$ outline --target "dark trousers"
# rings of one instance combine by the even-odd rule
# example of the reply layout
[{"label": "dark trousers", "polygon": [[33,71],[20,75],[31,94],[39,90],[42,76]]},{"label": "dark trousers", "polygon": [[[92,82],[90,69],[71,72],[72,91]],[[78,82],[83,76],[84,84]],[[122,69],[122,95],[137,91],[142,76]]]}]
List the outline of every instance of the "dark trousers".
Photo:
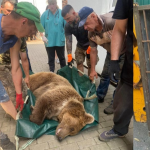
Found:
[{"label": "dark trousers", "polygon": [[54,72],[55,68],[55,49],[56,51],[56,52],[60,62],[60,66],[61,68],[65,66],[66,66],[65,54],[64,47],[65,46],[57,47],[59,46],[55,46],[53,47],[46,47],[47,54],[48,54],[49,68],[51,72]]},{"label": "dark trousers", "polygon": [[126,83],[121,80],[118,85],[115,93],[113,105],[114,109],[114,120],[113,118],[114,123],[114,127],[113,127],[115,132],[119,133],[120,135],[124,135],[128,133],[128,129],[130,122],[131,119],[133,114],[133,86],[131,85],[126,84]]},{"label": "dark trousers", "polygon": [[[103,98],[106,96],[108,89],[110,81],[109,74],[109,69],[111,57],[111,54],[107,52],[107,55],[106,56],[104,65],[103,70],[101,76],[100,83],[97,89],[97,95],[99,100],[105,99]],[[119,59],[120,73],[121,75],[121,71],[124,63],[125,58],[125,54],[121,54],[123,55],[120,55]]]}]

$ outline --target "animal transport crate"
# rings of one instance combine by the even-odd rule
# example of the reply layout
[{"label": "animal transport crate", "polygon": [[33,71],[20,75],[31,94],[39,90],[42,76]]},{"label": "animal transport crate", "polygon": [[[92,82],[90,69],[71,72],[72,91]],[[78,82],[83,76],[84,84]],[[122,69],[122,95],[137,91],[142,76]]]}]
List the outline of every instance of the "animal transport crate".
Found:
[{"label": "animal transport crate", "polygon": [[144,96],[147,120],[148,129],[149,135],[150,137],[150,5],[144,5],[140,6],[136,5],[133,7],[134,15],[135,27],[137,36],[138,52],[139,52],[140,66],[142,80]]}]

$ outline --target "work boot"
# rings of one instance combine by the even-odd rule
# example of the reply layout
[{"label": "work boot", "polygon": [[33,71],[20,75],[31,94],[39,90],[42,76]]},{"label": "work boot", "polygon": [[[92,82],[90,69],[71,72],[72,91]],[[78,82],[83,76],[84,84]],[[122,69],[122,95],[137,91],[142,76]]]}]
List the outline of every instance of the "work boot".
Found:
[{"label": "work boot", "polygon": [[0,139],[0,150],[16,150],[16,146],[11,142],[7,135],[6,134],[6,138],[4,139]]},{"label": "work boot", "polygon": [[113,100],[112,100],[109,106],[104,109],[104,113],[107,114],[113,114],[114,113],[113,104]]}]

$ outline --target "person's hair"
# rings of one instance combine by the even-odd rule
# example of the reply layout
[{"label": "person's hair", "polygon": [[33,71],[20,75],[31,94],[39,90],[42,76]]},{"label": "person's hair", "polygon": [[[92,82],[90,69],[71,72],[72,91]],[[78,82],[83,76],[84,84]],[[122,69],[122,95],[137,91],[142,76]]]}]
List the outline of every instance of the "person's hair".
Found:
[{"label": "person's hair", "polygon": [[63,8],[61,13],[62,17],[65,17],[67,13],[69,13],[71,9],[72,9],[74,8],[70,5],[65,5]]},{"label": "person's hair", "polygon": [[1,6],[4,6],[6,2],[8,2],[12,4],[14,6],[15,3],[11,0],[4,0],[1,2]]},{"label": "person's hair", "polygon": [[[47,0],[48,5],[50,5],[50,3],[56,3],[57,4],[57,0]],[[57,9],[59,9],[59,6],[57,5]],[[46,10],[49,9],[47,5]]]},{"label": "person's hair", "polygon": [[57,3],[57,0],[47,0],[48,4],[53,3]]},{"label": "person's hair", "polygon": [[[14,11],[12,11],[10,15],[11,15],[13,19],[17,20],[22,18],[24,17],[20,15]],[[28,20],[28,25],[35,25],[34,21],[31,20],[27,18]],[[25,18],[26,18],[26,17],[25,16]]]}]

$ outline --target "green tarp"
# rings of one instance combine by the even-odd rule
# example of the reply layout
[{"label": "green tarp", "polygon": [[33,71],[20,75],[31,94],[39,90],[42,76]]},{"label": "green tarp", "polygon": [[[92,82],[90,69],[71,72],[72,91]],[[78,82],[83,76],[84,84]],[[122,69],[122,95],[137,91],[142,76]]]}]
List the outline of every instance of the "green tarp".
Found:
[{"label": "green tarp", "polygon": [[[38,125],[29,121],[29,117],[31,113],[30,109],[30,105],[34,105],[36,100],[34,96],[30,90],[28,90],[28,93],[29,97],[27,103],[28,104],[25,104],[24,108],[21,114],[21,117],[18,121],[17,119],[16,131],[16,135],[20,137],[30,138],[34,139],[38,138],[44,134],[53,135],[55,135],[55,130],[58,124],[59,123],[53,120],[44,120],[43,124],[42,125]],[[83,76],[79,76],[77,69],[75,67],[71,68],[67,66],[65,66],[57,72],[60,75],[66,78],[73,86],[80,95],[85,98],[86,95],[88,90],[90,89],[91,93],[90,91],[89,97],[90,96],[96,93],[96,89],[95,84],[92,84],[89,79],[88,76],[84,75]],[[91,114],[94,116],[95,120],[92,124],[86,125],[82,130],[86,129],[93,126],[97,125],[99,120],[98,111],[98,102],[96,97],[95,99],[91,100],[85,100],[84,102],[84,106],[86,110],[86,112]]]}]

